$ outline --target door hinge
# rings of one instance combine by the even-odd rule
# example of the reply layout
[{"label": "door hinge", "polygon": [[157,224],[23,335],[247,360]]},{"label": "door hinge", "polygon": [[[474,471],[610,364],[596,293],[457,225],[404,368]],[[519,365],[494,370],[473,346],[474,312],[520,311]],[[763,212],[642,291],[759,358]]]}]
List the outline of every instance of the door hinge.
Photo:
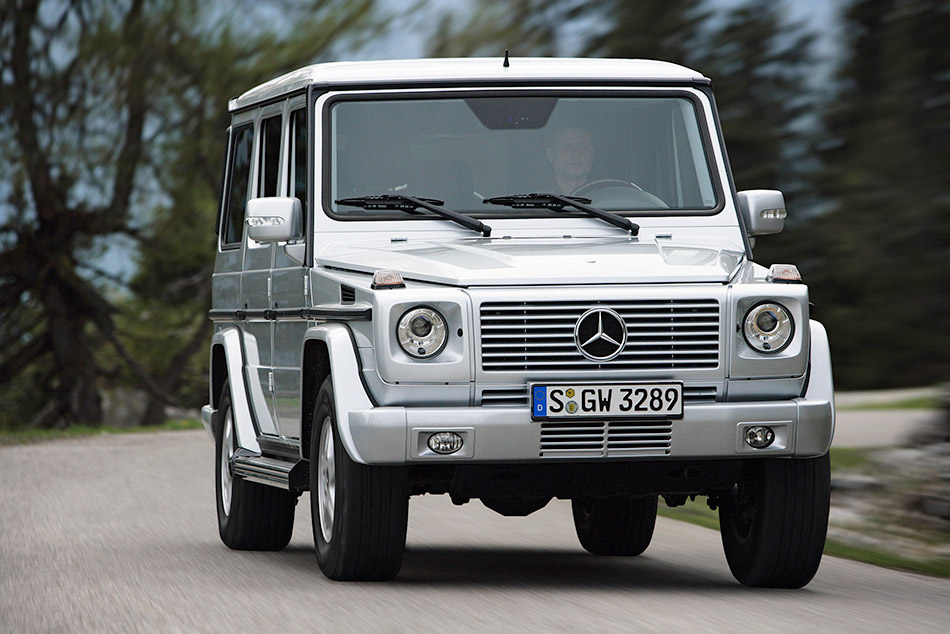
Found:
[{"label": "door hinge", "polygon": [[269,370],[268,375],[268,388],[269,392],[274,392],[274,372]]},{"label": "door hinge", "polygon": [[309,280],[309,276],[306,272],[303,277],[303,289],[304,299],[309,303],[310,284]]},{"label": "door hinge", "polygon": [[269,277],[267,280],[267,290],[268,306],[272,300],[272,278]]}]

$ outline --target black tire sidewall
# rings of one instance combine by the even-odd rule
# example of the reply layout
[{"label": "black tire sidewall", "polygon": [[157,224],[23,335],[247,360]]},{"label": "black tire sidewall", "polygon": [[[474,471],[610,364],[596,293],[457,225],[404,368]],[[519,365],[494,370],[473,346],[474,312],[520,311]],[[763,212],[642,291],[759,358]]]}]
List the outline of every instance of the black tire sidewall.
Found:
[{"label": "black tire sidewall", "polygon": [[[819,566],[826,534],[830,495],[830,471],[828,454],[818,458],[765,459],[744,465],[742,477],[754,483],[752,498],[755,508],[747,535],[736,526],[737,512],[729,502],[720,507],[720,525],[722,542],[730,569],[737,580],[746,585],[757,587],[797,588],[806,585],[813,577]],[[810,482],[812,495],[807,496]]]}]

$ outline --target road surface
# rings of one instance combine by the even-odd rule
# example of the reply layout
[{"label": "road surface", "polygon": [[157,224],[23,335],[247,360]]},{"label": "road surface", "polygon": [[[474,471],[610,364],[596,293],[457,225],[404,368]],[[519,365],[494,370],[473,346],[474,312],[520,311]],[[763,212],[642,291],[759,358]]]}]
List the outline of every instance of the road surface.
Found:
[{"label": "road surface", "polygon": [[573,533],[569,502],[557,501],[528,518],[502,518],[475,502],[455,508],[445,496],[412,498],[407,552],[399,578],[386,584],[340,584],[324,579],[313,556],[308,494],[300,498],[292,543],[281,553],[242,553],[227,550],[217,536],[212,475],[213,445],[204,431],[97,436],[0,450],[0,632],[166,632],[283,631],[358,632],[615,631],[943,631],[950,620],[950,582],[826,557],[814,582],[801,591],[754,591],[738,585],[729,574],[716,531],[660,518],[653,544],[643,556],[631,559],[594,557],[581,550]]}]

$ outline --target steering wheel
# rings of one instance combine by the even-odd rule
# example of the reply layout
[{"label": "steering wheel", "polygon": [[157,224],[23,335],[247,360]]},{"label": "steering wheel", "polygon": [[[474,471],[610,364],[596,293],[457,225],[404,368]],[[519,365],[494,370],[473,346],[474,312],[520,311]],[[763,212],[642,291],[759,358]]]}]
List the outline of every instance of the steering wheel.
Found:
[{"label": "steering wheel", "polygon": [[572,196],[580,196],[591,199],[594,206],[607,207],[615,207],[619,209],[643,209],[647,210],[668,209],[668,205],[658,197],[644,190],[634,183],[617,179],[602,179],[585,184],[574,191]]},{"label": "steering wheel", "polygon": [[571,195],[577,196],[587,192],[591,192],[610,187],[617,187],[633,189],[640,191],[644,190],[634,183],[617,179],[603,179],[584,184],[576,189]]}]

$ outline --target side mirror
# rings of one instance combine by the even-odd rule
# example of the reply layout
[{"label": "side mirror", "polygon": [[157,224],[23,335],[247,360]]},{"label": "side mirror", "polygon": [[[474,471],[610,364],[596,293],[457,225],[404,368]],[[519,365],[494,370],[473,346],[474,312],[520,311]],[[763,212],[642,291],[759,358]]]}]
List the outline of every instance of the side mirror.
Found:
[{"label": "side mirror", "polygon": [[291,240],[300,236],[301,218],[302,214],[300,201],[296,198],[280,197],[268,197],[248,200],[247,208],[247,218],[248,236],[252,239],[259,242],[279,242]]},{"label": "side mirror", "polygon": [[780,233],[784,227],[784,223],[787,213],[782,192],[775,190],[748,190],[738,192],[738,202],[749,236],[756,236]]}]

